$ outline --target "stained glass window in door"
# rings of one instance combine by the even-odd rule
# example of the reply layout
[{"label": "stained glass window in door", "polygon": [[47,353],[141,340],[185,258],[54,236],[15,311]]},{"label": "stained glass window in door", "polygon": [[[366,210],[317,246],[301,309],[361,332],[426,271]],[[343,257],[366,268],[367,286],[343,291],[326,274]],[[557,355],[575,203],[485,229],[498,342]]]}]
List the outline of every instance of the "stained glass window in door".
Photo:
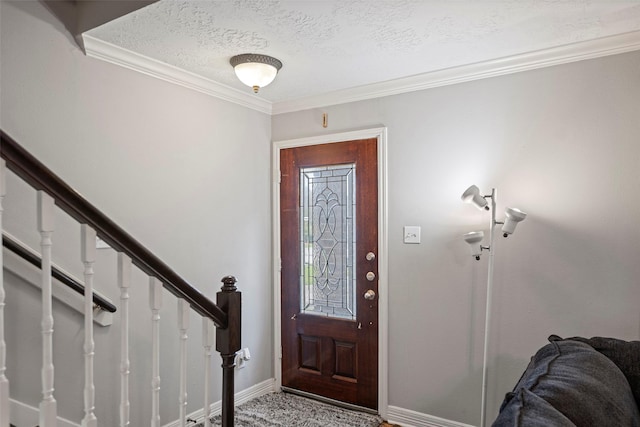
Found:
[{"label": "stained glass window in door", "polygon": [[355,225],[356,191],[355,184],[356,164],[300,168],[300,241],[301,275],[300,279],[301,293],[301,312],[305,313],[345,319],[355,319],[356,314],[355,293],[355,250],[356,240]]}]

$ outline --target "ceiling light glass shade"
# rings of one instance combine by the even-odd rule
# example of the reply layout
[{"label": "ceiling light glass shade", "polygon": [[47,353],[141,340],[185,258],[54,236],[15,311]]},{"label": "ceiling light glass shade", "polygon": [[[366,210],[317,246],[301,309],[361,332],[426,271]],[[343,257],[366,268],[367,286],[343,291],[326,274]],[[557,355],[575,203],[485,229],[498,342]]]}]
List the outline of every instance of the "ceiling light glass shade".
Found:
[{"label": "ceiling light glass shade", "polygon": [[489,210],[488,203],[485,198],[481,195],[478,186],[472,185],[462,194],[461,199],[467,203],[471,203],[480,209],[484,209]]},{"label": "ceiling light glass shade", "polygon": [[230,63],[234,68],[235,73],[239,80],[246,85],[252,87],[256,94],[260,88],[267,86],[274,80],[278,72],[282,66],[282,62],[275,58],[269,56],[256,54],[244,54],[235,56],[230,59]]},{"label": "ceiling light glass shade", "polygon": [[504,237],[506,237],[514,232],[516,227],[518,223],[522,221],[526,218],[527,214],[515,208],[511,208],[507,207],[505,212],[506,218],[502,228],[503,233]]},{"label": "ceiling light glass shade", "polygon": [[481,254],[482,249],[481,247],[481,243],[484,237],[484,232],[480,231],[476,232],[470,232],[463,235],[466,242],[470,245],[471,253],[476,259],[479,259]]}]

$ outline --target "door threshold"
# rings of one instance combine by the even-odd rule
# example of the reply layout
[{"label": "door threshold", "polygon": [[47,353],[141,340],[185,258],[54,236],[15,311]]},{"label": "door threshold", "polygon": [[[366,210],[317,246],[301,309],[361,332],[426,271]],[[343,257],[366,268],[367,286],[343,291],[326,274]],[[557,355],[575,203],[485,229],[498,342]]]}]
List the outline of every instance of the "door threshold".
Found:
[{"label": "door threshold", "polygon": [[378,410],[365,407],[336,400],[307,392],[283,386],[280,387],[283,392],[294,394],[315,400],[335,406],[350,410],[372,414],[379,415]]}]

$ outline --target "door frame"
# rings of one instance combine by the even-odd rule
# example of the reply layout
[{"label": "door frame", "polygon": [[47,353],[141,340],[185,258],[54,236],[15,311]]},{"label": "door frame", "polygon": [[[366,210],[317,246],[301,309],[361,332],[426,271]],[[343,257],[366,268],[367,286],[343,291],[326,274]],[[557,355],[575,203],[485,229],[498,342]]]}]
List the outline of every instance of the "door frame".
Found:
[{"label": "door frame", "polygon": [[280,391],[282,384],[281,296],[281,274],[280,193],[280,150],[290,148],[373,138],[377,138],[378,177],[378,304],[378,412],[384,419],[387,415],[388,409],[388,223],[387,176],[387,127],[382,127],[373,128],[287,140],[274,141],[272,151],[272,204],[273,208],[272,239],[273,243],[272,258],[273,282],[274,372],[276,389]]}]

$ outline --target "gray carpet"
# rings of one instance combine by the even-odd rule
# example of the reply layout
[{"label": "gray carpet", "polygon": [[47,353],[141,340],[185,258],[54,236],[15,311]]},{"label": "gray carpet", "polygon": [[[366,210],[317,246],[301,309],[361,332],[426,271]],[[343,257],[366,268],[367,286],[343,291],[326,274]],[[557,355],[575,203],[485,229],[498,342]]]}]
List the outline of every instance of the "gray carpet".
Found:
[{"label": "gray carpet", "polygon": [[[270,393],[254,399],[236,407],[235,414],[235,427],[378,427],[382,420],[379,416],[345,409],[288,393]],[[220,426],[220,415],[212,418],[213,426]],[[203,422],[196,426],[201,427]]]}]

